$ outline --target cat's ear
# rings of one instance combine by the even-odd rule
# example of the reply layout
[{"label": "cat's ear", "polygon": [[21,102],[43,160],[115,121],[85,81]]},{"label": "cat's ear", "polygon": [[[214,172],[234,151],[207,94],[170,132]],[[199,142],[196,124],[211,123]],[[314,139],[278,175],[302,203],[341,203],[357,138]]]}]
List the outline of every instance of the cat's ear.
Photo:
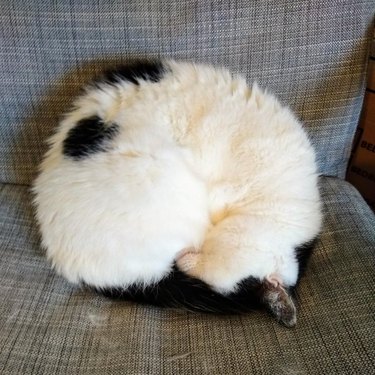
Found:
[{"label": "cat's ear", "polygon": [[292,327],[296,325],[297,320],[296,313],[296,308],[294,304],[293,300],[287,289],[286,289],[280,284],[276,285],[271,283],[267,281],[264,281],[262,290],[263,294],[263,301],[266,307],[277,320],[281,323],[288,327]]}]

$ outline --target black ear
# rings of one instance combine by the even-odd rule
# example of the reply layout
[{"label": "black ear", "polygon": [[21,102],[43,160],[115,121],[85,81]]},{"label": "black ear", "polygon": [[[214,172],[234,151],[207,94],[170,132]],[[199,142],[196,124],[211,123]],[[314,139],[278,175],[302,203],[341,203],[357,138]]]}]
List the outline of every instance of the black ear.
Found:
[{"label": "black ear", "polygon": [[267,308],[276,319],[287,327],[294,327],[297,321],[296,312],[296,308],[294,304],[293,300],[288,290],[279,284],[276,286],[268,281],[264,281],[262,290],[263,296],[263,302]]}]

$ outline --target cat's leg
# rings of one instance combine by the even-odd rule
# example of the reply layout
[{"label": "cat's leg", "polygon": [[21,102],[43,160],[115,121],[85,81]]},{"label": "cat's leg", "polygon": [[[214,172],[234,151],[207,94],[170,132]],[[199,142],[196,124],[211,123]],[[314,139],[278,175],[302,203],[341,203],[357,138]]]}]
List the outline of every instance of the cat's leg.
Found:
[{"label": "cat's leg", "polygon": [[276,285],[269,283],[267,280],[262,283],[261,298],[263,303],[266,307],[277,320],[282,323],[288,327],[292,327],[296,325],[297,317],[296,308],[294,304],[293,299],[290,294],[289,291],[280,284]]},{"label": "cat's leg", "polygon": [[270,218],[235,215],[226,218],[215,225],[208,234],[202,248],[198,250],[193,248],[184,249],[178,256],[177,265],[180,269],[188,274],[204,281],[220,292],[227,294],[234,293],[241,293],[241,288],[247,288],[248,283],[241,284],[241,281],[251,278],[257,287],[245,291],[249,293],[255,293],[260,302],[281,322],[290,328],[296,324],[296,309],[288,288],[294,285],[297,279],[298,271],[298,266],[291,246],[288,246],[288,239],[280,228]]},{"label": "cat's leg", "polygon": [[188,248],[181,253],[177,259],[177,266],[183,271],[204,281],[219,291],[227,293],[233,292],[240,281],[248,277],[253,277],[266,281],[275,287],[291,286],[296,283],[298,272],[298,265],[294,255],[294,251],[284,228],[275,223],[272,218],[264,217],[254,217],[247,215],[231,215],[216,224],[209,232],[201,249]]}]

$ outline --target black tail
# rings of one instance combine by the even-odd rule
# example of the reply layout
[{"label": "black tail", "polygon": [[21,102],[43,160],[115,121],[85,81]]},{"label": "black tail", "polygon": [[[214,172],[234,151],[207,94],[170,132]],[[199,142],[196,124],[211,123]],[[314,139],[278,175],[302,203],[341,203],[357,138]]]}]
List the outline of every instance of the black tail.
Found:
[{"label": "black tail", "polygon": [[236,291],[228,295],[224,295],[214,291],[208,285],[201,281],[185,274],[174,267],[171,273],[157,283],[146,287],[135,286],[131,286],[125,289],[113,288],[95,289],[100,293],[108,297],[118,299],[124,299],[145,304],[151,304],[156,306],[174,308],[183,308],[187,310],[198,312],[221,314],[233,314],[242,313],[261,308],[262,306],[261,298],[264,285],[260,280],[251,277],[241,282]]},{"label": "black tail", "polygon": [[[99,293],[114,299],[123,299],[144,304],[149,304],[161,307],[176,308],[182,308],[188,311],[219,314],[238,314],[266,308],[280,322],[289,327],[294,326],[296,322],[296,312],[293,300],[295,287],[288,289],[270,284],[269,282],[252,277],[247,278],[240,283],[234,292],[224,295],[215,291],[208,285],[200,280],[189,276],[174,267],[168,275],[157,283],[146,287],[134,285],[125,289],[117,288],[93,288]],[[296,258],[299,264],[299,270],[298,281],[302,275],[317,240],[313,240],[296,248]]]},{"label": "black tail", "polygon": [[199,280],[188,276],[174,267],[173,271],[166,277],[156,284],[142,288],[136,286],[132,286],[125,289],[113,288],[95,289],[100,293],[108,297],[116,299],[124,299],[144,304],[149,304],[161,307],[176,308],[182,308],[190,311],[197,312],[221,314],[239,314],[261,309],[263,308],[273,315],[278,321],[288,327],[293,327],[296,323],[296,310],[293,300],[290,295],[290,291],[280,286],[274,286],[264,279],[264,281],[251,277],[244,280],[240,283],[235,292],[225,295],[219,293],[213,290],[210,286]]}]

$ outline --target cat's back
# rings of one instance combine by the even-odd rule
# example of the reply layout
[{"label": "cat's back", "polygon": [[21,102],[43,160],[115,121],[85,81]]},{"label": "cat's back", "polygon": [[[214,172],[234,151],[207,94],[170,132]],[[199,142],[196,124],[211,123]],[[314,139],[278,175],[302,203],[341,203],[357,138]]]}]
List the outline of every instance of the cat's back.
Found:
[{"label": "cat's back", "polygon": [[107,130],[94,140],[96,134],[84,133],[91,145],[79,144],[72,144],[78,150],[63,149],[65,153],[83,153],[100,148],[95,142],[110,140],[112,147],[107,149],[109,153],[124,149],[131,144],[134,148],[143,147],[146,152],[170,142],[182,147],[204,149],[207,155],[211,147],[221,151],[226,149],[235,154],[250,138],[259,139],[266,136],[271,137],[274,144],[282,144],[284,138],[291,135],[303,139],[304,135],[300,125],[288,108],[282,106],[274,96],[259,89],[256,83],[249,87],[244,78],[230,73],[227,69],[199,64],[167,60],[159,62],[153,62],[121,68],[110,72],[85,89],[85,93],[75,101],[73,110],[66,117],[52,141],[52,145],[57,144],[65,145],[68,133],[79,124],[90,125],[90,121],[82,124],[86,118],[100,122]]}]

